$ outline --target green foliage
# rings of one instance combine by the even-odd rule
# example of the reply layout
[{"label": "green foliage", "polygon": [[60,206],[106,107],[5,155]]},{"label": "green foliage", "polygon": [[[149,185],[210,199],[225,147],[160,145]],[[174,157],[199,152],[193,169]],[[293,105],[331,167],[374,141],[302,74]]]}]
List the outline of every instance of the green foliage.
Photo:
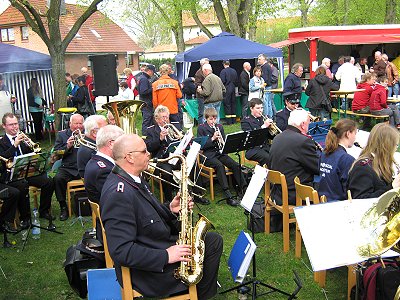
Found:
[{"label": "green foliage", "polygon": [[161,59],[147,59],[143,62],[149,63],[155,65],[157,71],[162,64],[166,64],[171,63],[173,67],[175,64],[175,59],[169,58],[165,58]]}]

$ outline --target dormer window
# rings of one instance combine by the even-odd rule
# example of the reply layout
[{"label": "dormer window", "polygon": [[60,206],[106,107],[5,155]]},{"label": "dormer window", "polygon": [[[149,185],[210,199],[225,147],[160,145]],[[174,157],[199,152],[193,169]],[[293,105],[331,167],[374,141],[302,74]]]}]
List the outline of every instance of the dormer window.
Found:
[{"label": "dormer window", "polygon": [[91,31],[95,36],[97,39],[102,39],[101,35],[95,30],[93,29],[91,29]]},{"label": "dormer window", "polygon": [[82,38],[80,34],[79,33],[78,31],[75,36],[75,38],[80,39]]}]

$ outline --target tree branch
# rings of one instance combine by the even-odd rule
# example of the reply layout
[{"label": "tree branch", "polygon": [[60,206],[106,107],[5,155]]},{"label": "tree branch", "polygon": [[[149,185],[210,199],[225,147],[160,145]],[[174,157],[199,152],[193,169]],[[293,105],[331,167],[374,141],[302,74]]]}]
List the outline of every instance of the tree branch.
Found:
[{"label": "tree branch", "polygon": [[193,7],[191,9],[191,14],[196,23],[203,32],[211,39],[213,36],[213,35],[209,29],[202,23],[198,16],[197,11],[195,5],[193,5]]},{"label": "tree branch", "polygon": [[213,0],[213,4],[215,12],[217,17],[222,31],[230,32],[231,31],[229,25],[229,24],[226,18],[224,10],[220,0]]}]

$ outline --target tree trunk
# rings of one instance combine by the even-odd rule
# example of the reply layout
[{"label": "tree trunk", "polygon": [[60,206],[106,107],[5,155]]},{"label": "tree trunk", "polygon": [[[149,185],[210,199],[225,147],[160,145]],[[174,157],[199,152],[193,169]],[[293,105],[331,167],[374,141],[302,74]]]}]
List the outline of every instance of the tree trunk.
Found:
[{"label": "tree trunk", "polygon": [[[54,90],[54,107],[56,113],[60,107],[66,107],[66,97],[65,74],[65,52],[59,51],[53,51],[49,51],[52,58],[52,75]],[[56,128],[60,128],[58,126],[59,121],[58,118],[58,114],[55,114],[56,120],[55,119]]]},{"label": "tree trunk", "polygon": [[396,23],[396,8],[397,10],[396,0],[386,0],[386,10],[384,22],[386,24],[392,24]]},{"label": "tree trunk", "polygon": [[229,32],[231,31],[229,25],[228,21],[227,21],[223,7],[220,1],[221,0],[213,0],[213,3],[214,9],[222,31]]}]

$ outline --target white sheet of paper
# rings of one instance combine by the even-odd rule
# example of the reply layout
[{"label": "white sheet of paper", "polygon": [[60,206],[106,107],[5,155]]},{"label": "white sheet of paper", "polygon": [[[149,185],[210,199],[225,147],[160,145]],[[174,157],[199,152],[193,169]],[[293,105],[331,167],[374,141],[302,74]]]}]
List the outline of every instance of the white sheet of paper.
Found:
[{"label": "white sheet of paper", "polygon": [[[360,245],[364,245],[368,239],[368,232],[361,230],[360,221],[365,212],[377,201],[377,198],[369,199],[353,199],[351,202],[347,200],[294,208],[296,219],[299,226],[304,244],[314,271],[325,270],[341,266],[349,265],[361,262],[367,259],[358,254],[357,249]],[[383,255],[385,257],[398,256],[398,253],[390,250]]]},{"label": "white sheet of paper", "polygon": [[240,203],[242,207],[246,209],[247,211],[251,212],[251,211],[256,200],[262,187],[263,187],[268,174],[268,169],[265,168],[258,165],[256,165],[254,171],[254,173],[249,184],[245,194],[242,199],[241,203]]},{"label": "white sheet of paper", "polygon": [[189,175],[196,161],[197,157],[198,154],[201,148],[201,146],[199,143],[195,142],[193,142],[186,157],[187,168],[187,172]]},{"label": "white sheet of paper", "polygon": [[312,61],[312,71],[315,72],[319,65],[318,61]]},{"label": "white sheet of paper", "polygon": [[[193,132],[191,128],[190,130],[188,130],[180,142],[178,146],[173,153],[170,154],[170,156],[179,155],[181,155],[186,148],[193,137]],[[168,162],[172,165],[176,165],[176,164],[178,161],[177,157],[173,159],[172,159]]]}]

